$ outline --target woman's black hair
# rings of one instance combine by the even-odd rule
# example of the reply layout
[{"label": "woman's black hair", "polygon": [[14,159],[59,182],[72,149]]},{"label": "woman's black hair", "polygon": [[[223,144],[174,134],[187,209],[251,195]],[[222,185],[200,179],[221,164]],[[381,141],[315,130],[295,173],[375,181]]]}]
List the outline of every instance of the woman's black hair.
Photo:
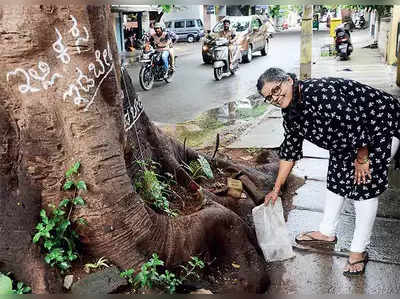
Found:
[{"label": "woman's black hair", "polygon": [[261,92],[266,82],[280,82],[288,80],[290,77],[293,81],[293,99],[289,107],[286,108],[289,114],[289,119],[292,119],[298,116],[298,111],[301,105],[301,94],[299,88],[299,82],[295,73],[288,73],[283,70],[279,68],[269,68],[260,76],[257,82],[257,90],[262,96]]},{"label": "woman's black hair", "polygon": [[295,82],[296,78],[296,74],[288,73],[283,70],[279,68],[276,68],[272,67],[274,68],[269,68],[262,74],[260,76],[257,83],[257,88],[259,93],[261,93],[262,88],[264,87],[265,83],[270,82],[281,82],[287,80],[288,80],[290,76]]}]

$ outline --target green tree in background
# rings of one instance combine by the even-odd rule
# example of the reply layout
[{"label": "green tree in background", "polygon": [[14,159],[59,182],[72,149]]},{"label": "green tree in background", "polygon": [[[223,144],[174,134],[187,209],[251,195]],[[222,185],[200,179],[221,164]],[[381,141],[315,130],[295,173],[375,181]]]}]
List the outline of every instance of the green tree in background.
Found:
[{"label": "green tree in background", "polygon": [[270,10],[270,14],[272,18],[278,18],[282,16],[280,10],[280,5],[274,5]]}]

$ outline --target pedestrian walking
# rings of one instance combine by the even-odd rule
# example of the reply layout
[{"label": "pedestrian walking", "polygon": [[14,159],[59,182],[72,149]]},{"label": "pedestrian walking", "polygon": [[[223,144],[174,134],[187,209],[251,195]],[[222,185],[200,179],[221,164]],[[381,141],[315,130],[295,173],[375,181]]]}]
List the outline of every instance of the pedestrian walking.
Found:
[{"label": "pedestrian walking", "polygon": [[391,159],[398,150],[400,134],[400,103],[392,95],[355,81],[338,78],[326,78],[297,80],[295,75],[278,68],[269,68],[258,78],[257,89],[267,101],[282,109],[284,132],[284,140],[280,147],[280,164],[277,178],[273,190],[265,196],[265,204],[274,204],[278,197],[281,187],[285,182],[296,161],[303,157],[302,148],[303,140],[307,140],[322,148],[330,151],[326,197],[323,219],[317,231],[306,232],[296,236],[296,243],[303,244],[335,245],[337,241],[336,230],[345,198],[353,200],[356,214],[355,228],[348,262],[344,270],[343,275],[358,275],[363,273],[368,259],[366,248],[369,243],[378,207],[378,196],[388,188],[388,169]]}]

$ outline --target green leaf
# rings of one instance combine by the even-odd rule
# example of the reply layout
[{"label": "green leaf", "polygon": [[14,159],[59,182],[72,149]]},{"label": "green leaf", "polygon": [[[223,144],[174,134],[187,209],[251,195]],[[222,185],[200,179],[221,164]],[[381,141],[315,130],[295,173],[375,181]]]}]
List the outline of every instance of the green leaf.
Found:
[{"label": "green leaf", "polygon": [[69,199],[65,199],[61,201],[59,205],[59,208],[62,208],[67,206],[70,201]]},{"label": "green leaf", "polygon": [[24,282],[18,282],[17,285],[17,289],[22,289],[24,284],[22,283]]},{"label": "green leaf", "polygon": [[69,252],[67,253],[68,259],[69,261],[73,261],[77,259],[78,257],[79,256],[71,251],[67,251]]},{"label": "green leaf", "polygon": [[63,269],[61,270],[66,270],[71,267],[70,263],[69,263],[65,261],[63,262],[62,262],[58,264],[59,268]]},{"label": "green leaf", "polygon": [[23,293],[26,294],[31,292],[32,291],[31,287],[27,286],[25,286],[22,290]]},{"label": "green leaf", "polygon": [[43,223],[48,224],[48,218],[45,210],[43,208],[40,212],[40,215],[42,219]]},{"label": "green leaf", "polygon": [[70,190],[75,184],[73,181],[69,180],[64,184],[63,189],[66,190]]},{"label": "green leaf", "polygon": [[45,262],[48,264],[50,264],[53,259],[51,255],[49,254],[48,253],[45,257]]},{"label": "green leaf", "polygon": [[203,156],[199,156],[198,161],[200,164],[204,173],[209,179],[213,179],[214,178],[213,173],[211,167],[209,163]]},{"label": "green leaf", "polygon": [[39,231],[43,230],[45,227],[43,223],[39,223],[36,225],[36,229]]},{"label": "green leaf", "polygon": [[73,200],[73,204],[77,206],[80,205],[80,206],[84,206],[85,204],[85,203],[82,197],[79,196],[77,197]]},{"label": "green leaf", "polygon": [[66,172],[66,177],[69,178],[71,177],[73,173],[73,169],[72,168],[70,169]]},{"label": "green leaf", "polygon": [[12,294],[12,281],[9,277],[5,275],[0,273],[0,295]]},{"label": "green leaf", "polygon": [[69,225],[70,227],[71,222],[67,219],[66,219],[60,223],[59,228],[61,232],[65,232],[68,227]]},{"label": "green leaf", "polygon": [[79,161],[77,162],[76,162],[72,168],[72,169],[74,173],[78,173],[78,171],[80,167],[80,165],[81,165]]},{"label": "green leaf", "polygon": [[[47,237],[47,233],[51,231],[55,226],[54,220],[52,218],[51,221],[46,225],[45,232],[45,233]],[[49,235],[48,237],[50,237]]]},{"label": "green leaf", "polygon": [[87,191],[87,187],[85,182],[83,181],[79,181],[76,186],[79,190],[83,190]]},{"label": "green leaf", "polygon": [[66,212],[60,209],[55,209],[53,212],[54,215],[57,216],[62,216],[66,214]]},{"label": "green leaf", "polygon": [[123,278],[131,277],[133,275],[134,271],[133,269],[128,269],[128,270],[121,272],[120,276]]},{"label": "green leaf", "polygon": [[35,234],[33,238],[33,243],[37,243],[40,239],[42,235],[41,232],[39,232]]},{"label": "green leaf", "polygon": [[76,173],[74,174],[78,173],[78,171],[80,167],[80,162],[76,162],[66,173],[66,177],[68,178],[72,176],[72,174],[73,174]]},{"label": "green leaf", "polygon": [[46,240],[44,243],[44,245],[43,245],[45,248],[46,249],[49,251],[51,250],[54,245],[54,242],[50,240]]}]

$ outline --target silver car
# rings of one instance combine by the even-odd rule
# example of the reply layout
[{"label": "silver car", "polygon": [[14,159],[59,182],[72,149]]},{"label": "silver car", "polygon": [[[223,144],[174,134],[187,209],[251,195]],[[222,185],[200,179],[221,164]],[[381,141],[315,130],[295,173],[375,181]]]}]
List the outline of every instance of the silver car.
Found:
[{"label": "silver car", "polygon": [[187,18],[185,19],[171,19],[164,22],[167,31],[171,31],[175,33],[178,37],[178,41],[186,41],[191,43],[195,41],[199,41],[204,35],[204,31],[203,24],[201,19],[195,19]]}]

